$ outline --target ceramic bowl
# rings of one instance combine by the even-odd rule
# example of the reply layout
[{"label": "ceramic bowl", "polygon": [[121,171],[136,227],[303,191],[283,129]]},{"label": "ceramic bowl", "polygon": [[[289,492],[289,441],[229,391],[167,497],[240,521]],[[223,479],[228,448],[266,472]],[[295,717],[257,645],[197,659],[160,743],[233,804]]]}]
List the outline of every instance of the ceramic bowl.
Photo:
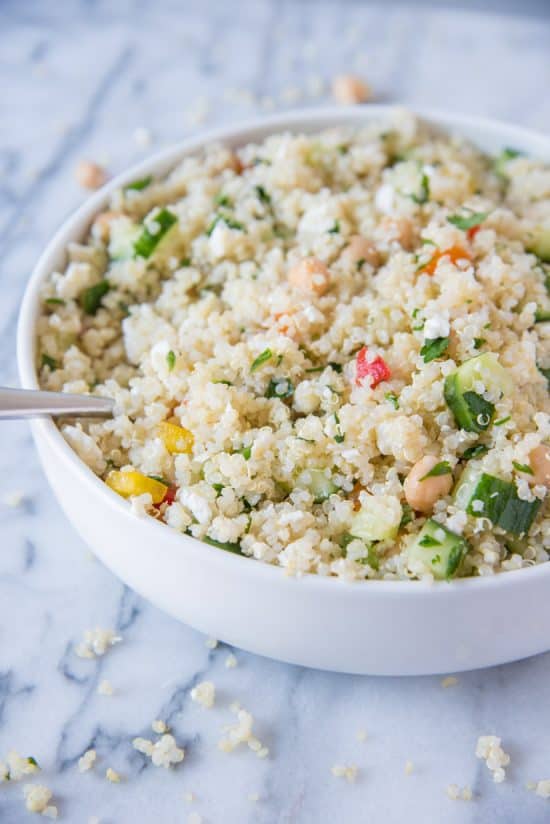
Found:
[{"label": "ceramic bowl", "polygon": [[[110,490],[72,451],[50,418],[33,420],[31,427],[44,471],[66,515],[99,559],[121,580],[167,613],[211,636],[253,652],[300,665],[352,673],[406,675],[451,672],[488,666],[528,656],[550,649],[550,563],[489,577],[435,583],[387,581],[348,582],[309,575],[299,578],[288,577],[282,569],[219,550],[173,530],[151,518],[136,518],[127,502]],[[18,330],[18,361],[22,387],[37,389],[35,326],[40,307],[40,286],[52,271],[64,265],[67,242],[81,240],[96,213],[105,208],[111,191],[145,175],[162,175],[183,158],[214,139],[235,147],[284,130],[309,132],[344,124],[360,124],[388,116],[390,107],[371,105],[348,109],[334,108],[297,111],[206,133],[169,148],[120,175],[88,199],[59,229],[36,265],[22,302]],[[507,145],[550,160],[550,139],[517,127],[474,117],[422,111],[417,114],[433,125],[468,138],[485,151],[495,154]]]}]

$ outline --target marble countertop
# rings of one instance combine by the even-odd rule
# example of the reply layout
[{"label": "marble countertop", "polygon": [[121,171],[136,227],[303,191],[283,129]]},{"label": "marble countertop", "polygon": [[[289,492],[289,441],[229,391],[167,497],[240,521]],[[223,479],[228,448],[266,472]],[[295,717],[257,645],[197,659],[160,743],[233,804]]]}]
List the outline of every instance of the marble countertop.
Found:
[{"label": "marble countertop", "polygon": [[[305,670],[236,651],[237,667],[227,668],[228,647],[209,649],[201,635],[167,617],[125,588],[92,557],[64,518],[40,470],[27,426],[21,423],[2,424],[0,476],[0,757],[11,748],[35,757],[44,768],[38,780],[52,789],[62,821],[86,824],[93,815],[103,824],[187,822],[194,811],[208,824],[356,822],[487,822],[536,824],[550,819],[550,803],[525,790],[526,781],[550,777],[550,746],[545,722],[550,694],[550,654],[492,670],[460,675],[457,685],[444,689],[439,678],[392,679],[344,676]],[[550,18],[541,13],[525,16],[332,2],[194,2],[86,1],[51,4],[7,0],[0,7],[0,249],[0,383],[16,384],[14,338],[19,301],[30,269],[54,229],[83,198],[72,173],[79,158],[92,158],[118,172],[140,157],[201,127],[247,118],[251,113],[327,101],[323,87],[336,72],[354,70],[368,78],[378,99],[490,115],[542,129],[550,129]],[[133,736],[149,734],[152,720],[165,719],[186,751],[185,761],[172,771],[154,767],[132,749]],[[258,735],[271,751],[264,761],[246,748],[228,755],[216,749],[234,700],[254,713]],[[479,734],[498,734],[512,758],[506,783],[497,786],[474,752]],[[74,650],[86,627],[115,627],[124,641],[96,660],[80,660]],[[35,820],[24,808],[21,784],[0,786],[0,819],[10,824]],[[191,686],[206,678],[217,684],[218,696],[214,709],[205,710],[190,700]],[[449,782],[473,787],[473,801],[449,801],[444,791]],[[331,765],[354,763],[360,768],[355,784],[331,776]],[[94,770],[79,774],[76,759],[92,745],[99,756]],[[111,784],[103,777],[109,765],[123,775],[121,784]],[[112,697],[96,693],[102,678],[113,683]],[[408,759],[415,763],[412,776],[403,771]],[[190,791],[197,796],[191,804],[183,799]]]}]

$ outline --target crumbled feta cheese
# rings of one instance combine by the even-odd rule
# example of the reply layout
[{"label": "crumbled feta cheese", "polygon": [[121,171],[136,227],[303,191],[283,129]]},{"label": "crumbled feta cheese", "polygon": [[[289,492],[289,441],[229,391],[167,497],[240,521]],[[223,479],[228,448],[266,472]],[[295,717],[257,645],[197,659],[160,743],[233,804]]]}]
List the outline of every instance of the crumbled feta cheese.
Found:
[{"label": "crumbled feta cheese", "polygon": [[191,699],[197,703],[201,704],[205,708],[210,708],[214,705],[215,699],[215,687],[213,683],[209,681],[205,681],[197,684],[191,691]]},{"label": "crumbled feta cheese", "polygon": [[487,736],[479,736],[476,748],[476,756],[484,760],[488,768],[493,773],[493,779],[496,783],[500,783],[505,780],[505,772],[504,767],[510,763],[510,756],[501,748],[501,739],[492,735]]},{"label": "crumbled feta cheese", "polygon": [[442,337],[448,337],[450,333],[450,326],[448,318],[442,315],[435,315],[426,319],[424,326],[424,338],[430,340]]},{"label": "crumbled feta cheese", "polygon": [[75,647],[75,651],[76,655],[82,658],[93,658],[104,655],[108,648],[122,641],[122,637],[115,634],[114,630],[108,629],[103,629],[97,628],[85,631],[83,641]]},{"label": "crumbled feta cheese", "polygon": [[357,776],[358,770],[357,765],[337,765],[339,764],[331,766],[331,772],[334,777],[340,778],[344,778],[351,783],[355,782]]},{"label": "crumbled feta cheese", "polygon": [[79,758],[78,763],[78,768],[81,773],[85,772],[91,769],[96,760],[96,751],[93,749],[89,749]]}]

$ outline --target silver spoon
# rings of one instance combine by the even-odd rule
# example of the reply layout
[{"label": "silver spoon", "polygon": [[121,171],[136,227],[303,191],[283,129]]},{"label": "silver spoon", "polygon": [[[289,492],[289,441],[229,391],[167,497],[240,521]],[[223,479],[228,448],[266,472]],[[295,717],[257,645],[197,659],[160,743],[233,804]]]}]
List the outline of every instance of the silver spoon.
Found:
[{"label": "silver spoon", "polygon": [[109,417],[113,415],[114,401],[108,398],[65,393],[0,387],[0,419],[9,419],[28,418],[45,416],[60,417]]}]

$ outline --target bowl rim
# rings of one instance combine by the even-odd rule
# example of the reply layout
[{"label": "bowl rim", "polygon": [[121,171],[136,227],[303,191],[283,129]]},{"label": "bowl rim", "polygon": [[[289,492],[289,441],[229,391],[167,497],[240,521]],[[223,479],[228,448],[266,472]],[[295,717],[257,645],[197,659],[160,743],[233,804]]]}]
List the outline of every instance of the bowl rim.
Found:
[{"label": "bowl rim", "polygon": [[[21,387],[28,389],[40,388],[35,361],[36,327],[40,306],[40,287],[53,268],[49,260],[60,256],[82,222],[90,223],[94,216],[105,204],[113,191],[148,173],[164,174],[184,157],[200,151],[207,143],[220,142],[236,146],[278,132],[369,123],[405,110],[436,127],[451,131],[472,128],[497,138],[515,141],[518,145],[526,143],[540,147],[541,155],[550,155],[550,139],[538,132],[494,119],[413,106],[371,104],[349,107],[328,106],[299,109],[246,119],[231,126],[222,126],[202,131],[157,151],[129,167],[111,179],[65,218],[38,259],[26,285],[20,308],[17,329],[17,360]],[[529,567],[485,576],[462,578],[450,581],[383,580],[377,579],[349,581],[309,572],[301,576],[301,585],[327,594],[366,597],[374,594],[416,597],[474,591],[514,586],[542,576],[550,577],[550,561]],[[199,563],[203,560],[219,566],[221,572],[238,569],[237,564],[250,576],[260,576],[280,585],[289,584],[295,579],[287,575],[284,568],[220,550],[148,517],[142,520],[142,529],[151,530],[151,538],[178,544]],[[135,519],[130,503],[115,493],[90,469],[65,440],[50,416],[31,421],[34,437],[45,441],[92,492],[102,496],[106,505],[120,517]],[[248,137],[247,132],[260,132],[256,137]]]}]

